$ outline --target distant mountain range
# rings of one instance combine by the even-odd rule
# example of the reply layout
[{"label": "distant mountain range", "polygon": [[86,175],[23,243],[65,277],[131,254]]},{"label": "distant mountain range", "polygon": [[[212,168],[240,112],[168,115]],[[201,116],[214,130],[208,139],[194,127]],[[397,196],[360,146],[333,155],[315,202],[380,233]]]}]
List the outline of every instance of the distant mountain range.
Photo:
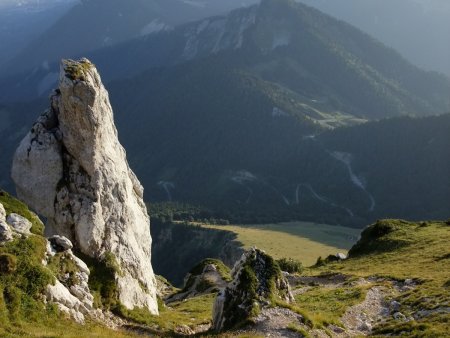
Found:
[{"label": "distant mountain range", "polygon": [[0,47],[0,69],[3,64],[10,60],[25,48],[42,34],[49,28],[74,5],[77,0],[31,0],[27,1],[7,0],[2,0],[0,3]]},{"label": "distant mountain range", "polygon": [[[25,19],[25,14],[38,9],[47,16],[51,15],[59,20],[50,20],[53,24],[44,32],[25,45],[22,51],[0,69],[3,74],[12,74],[23,69],[24,64],[30,69],[45,65],[64,58],[68,58],[107,46],[113,45],[136,37],[143,36],[160,31],[169,30],[177,25],[196,20],[209,16],[224,13],[234,8],[256,2],[252,0],[229,0],[225,1],[217,0],[198,0],[194,1],[180,0],[83,0],[74,1],[66,0],[61,2],[67,9],[68,4],[72,7],[63,16],[49,10],[60,2],[48,1],[42,3],[29,1],[21,6],[11,6],[10,12],[19,12]],[[21,16],[11,17],[11,25],[21,21],[25,27]]]},{"label": "distant mountain range", "polygon": [[[127,149],[129,161],[147,190],[146,197],[153,202],[174,200],[203,205],[216,211],[219,217],[241,222],[255,222],[300,219],[347,224],[363,224],[368,220],[384,217],[442,218],[450,212],[446,203],[450,198],[448,175],[449,115],[422,119],[396,118],[407,115],[428,116],[450,112],[450,81],[443,76],[423,71],[410,64],[396,52],[355,28],[307,6],[287,0],[264,0],[261,4],[236,10],[225,16],[212,17],[148,35],[88,53],[108,84],[121,140]],[[38,94],[47,94],[51,82],[45,83],[57,65],[49,64],[24,78],[14,77],[0,83],[0,95],[4,101],[0,116],[7,127],[0,128],[3,139],[0,160],[8,162],[17,143],[46,102]],[[8,187],[8,173],[0,172],[0,185]],[[10,98],[20,99],[24,97],[35,98],[33,102],[14,103]],[[393,118],[387,121],[359,124],[383,118]]]},{"label": "distant mountain range", "polygon": [[446,0],[342,0],[298,0],[324,12],[354,25],[378,39],[387,45],[396,49],[410,61],[422,68],[441,72],[450,77],[450,45],[449,41],[450,31],[450,1]]}]

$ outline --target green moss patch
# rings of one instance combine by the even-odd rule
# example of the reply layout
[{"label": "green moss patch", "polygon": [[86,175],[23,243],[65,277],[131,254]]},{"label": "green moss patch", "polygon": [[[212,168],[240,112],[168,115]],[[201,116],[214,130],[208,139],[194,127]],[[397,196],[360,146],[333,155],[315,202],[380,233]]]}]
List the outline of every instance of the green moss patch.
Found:
[{"label": "green moss patch", "polygon": [[83,60],[77,62],[72,60],[63,60],[64,68],[67,77],[74,81],[76,80],[85,81],[87,72],[93,67],[93,64],[87,61]]}]

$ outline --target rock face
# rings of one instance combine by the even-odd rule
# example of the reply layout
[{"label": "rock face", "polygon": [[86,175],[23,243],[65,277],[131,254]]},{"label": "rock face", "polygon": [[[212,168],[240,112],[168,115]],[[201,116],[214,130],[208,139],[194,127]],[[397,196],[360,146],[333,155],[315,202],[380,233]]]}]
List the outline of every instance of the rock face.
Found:
[{"label": "rock face", "polygon": [[156,314],[157,308],[155,279],[150,261],[151,240],[148,215],[143,199],[143,188],[127,163],[125,151],[119,143],[107,92],[94,65],[85,59],[78,61],[64,60],[61,65],[59,88],[51,95],[51,108],[40,116],[28,134],[22,141],[14,156],[12,176],[16,186],[18,196],[48,220],[46,230],[48,235],[58,235],[67,237],[77,249],[89,256],[99,259],[113,253],[122,272],[115,275],[119,300],[126,308],[143,307]]},{"label": "rock face", "polygon": [[[45,264],[56,266],[54,260],[60,261],[56,263],[58,270],[56,272],[56,281],[54,285],[48,285],[45,292],[46,300],[56,304],[60,310],[79,323],[84,323],[86,315],[94,316],[93,309],[94,298],[90,291],[88,283],[90,272],[86,264],[79,258],[74,255],[71,249],[72,244],[69,239],[62,236],[54,236],[47,241],[47,248]],[[69,272],[68,266],[72,266]]]},{"label": "rock face", "polygon": [[213,310],[213,327],[217,332],[226,329],[230,329],[239,325],[258,315],[261,309],[267,307],[271,306],[274,299],[278,299],[289,302],[293,299],[288,282],[284,277],[279,267],[272,257],[259,250],[254,248],[244,253],[240,261],[236,263],[231,273],[233,280],[224,290],[220,291],[216,299]]}]

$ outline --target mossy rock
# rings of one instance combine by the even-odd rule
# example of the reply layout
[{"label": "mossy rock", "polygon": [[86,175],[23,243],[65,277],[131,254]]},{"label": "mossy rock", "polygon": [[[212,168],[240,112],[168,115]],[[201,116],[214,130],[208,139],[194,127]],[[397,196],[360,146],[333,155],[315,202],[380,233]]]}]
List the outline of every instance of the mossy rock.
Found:
[{"label": "mossy rock", "polygon": [[73,81],[79,80],[80,81],[85,81],[88,71],[94,67],[94,66],[91,62],[86,59],[83,59],[79,61],[67,60],[63,60],[63,63],[66,76],[72,80]]},{"label": "mossy rock", "polygon": [[42,236],[44,232],[44,225],[36,214],[29,210],[28,206],[23,203],[6,192],[0,189],[0,203],[2,203],[5,209],[7,215],[12,214],[10,213],[15,213],[24,217],[29,220],[32,224],[31,233]]},{"label": "mossy rock", "polygon": [[[193,268],[190,271],[184,286],[180,293],[189,292],[192,287],[196,282],[199,277],[205,272],[205,268],[210,265],[214,266],[217,272],[225,283],[231,281],[230,269],[221,261],[216,259],[207,258],[200,262]],[[195,292],[202,293],[216,286],[213,282],[206,279],[201,279],[197,284]]]},{"label": "mossy rock", "polygon": [[273,258],[262,251],[257,249],[252,249],[245,253],[242,259],[237,264],[234,269],[233,280],[224,291],[220,293],[216,301],[213,326],[216,331],[232,329],[240,327],[252,321],[253,318],[259,314],[261,308],[275,305],[277,301],[288,301],[292,298],[287,281],[286,281],[278,264]]}]

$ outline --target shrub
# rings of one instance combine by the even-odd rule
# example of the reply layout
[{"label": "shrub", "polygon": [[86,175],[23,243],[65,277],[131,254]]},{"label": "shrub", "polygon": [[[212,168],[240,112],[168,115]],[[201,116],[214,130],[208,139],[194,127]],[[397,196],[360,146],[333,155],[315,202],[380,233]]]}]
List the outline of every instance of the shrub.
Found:
[{"label": "shrub", "polygon": [[283,258],[278,260],[277,261],[278,265],[280,266],[281,270],[289,273],[300,273],[303,271],[303,267],[301,262],[297,260],[295,260],[291,258]]},{"label": "shrub", "polygon": [[115,281],[116,274],[120,275],[122,273],[115,257],[111,252],[105,254],[101,260],[95,259],[81,253],[77,253],[78,258],[79,257],[87,264],[90,271],[89,284],[90,289],[94,297],[94,306],[98,308],[107,309],[105,310],[113,309],[118,306],[118,294],[117,285]]},{"label": "shrub", "polygon": [[324,266],[326,263],[324,259],[320,256],[319,256],[316,261],[315,265],[313,266],[317,267]]},{"label": "shrub", "polygon": [[0,257],[0,273],[9,274],[15,271],[16,271],[17,265],[17,260],[16,256],[9,254],[1,254]]}]

